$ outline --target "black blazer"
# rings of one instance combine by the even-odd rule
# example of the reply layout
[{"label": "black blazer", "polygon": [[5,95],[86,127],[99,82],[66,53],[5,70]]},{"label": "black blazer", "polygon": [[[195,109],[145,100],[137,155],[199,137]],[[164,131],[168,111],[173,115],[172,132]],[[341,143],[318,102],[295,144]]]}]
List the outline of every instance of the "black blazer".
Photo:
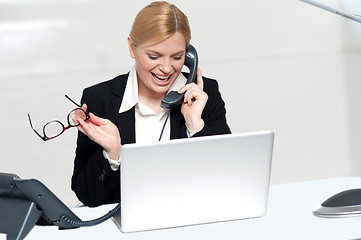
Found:
[{"label": "black blazer", "polygon": [[[76,153],[71,187],[81,202],[88,206],[97,206],[102,204],[115,203],[120,203],[120,170],[114,171],[110,168],[109,161],[103,157],[103,148],[91,140],[85,135],[79,131],[78,135]],[[136,142],[135,135],[135,111],[134,107],[126,112],[120,114],[119,111],[129,73],[116,77],[110,81],[103,82],[85,89],[80,103],[86,103],[88,107],[88,112],[92,112],[97,116],[108,119],[114,123],[118,128],[120,133],[122,145]],[[226,114],[225,105],[218,88],[218,83],[214,80],[204,78],[204,90],[208,95],[208,100],[202,115],[205,125],[201,131],[194,135],[194,137],[199,136],[214,135],[231,133],[226,121]],[[179,107],[171,111],[170,121],[171,129],[170,139],[187,138],[186,131],[185,121]]]}]

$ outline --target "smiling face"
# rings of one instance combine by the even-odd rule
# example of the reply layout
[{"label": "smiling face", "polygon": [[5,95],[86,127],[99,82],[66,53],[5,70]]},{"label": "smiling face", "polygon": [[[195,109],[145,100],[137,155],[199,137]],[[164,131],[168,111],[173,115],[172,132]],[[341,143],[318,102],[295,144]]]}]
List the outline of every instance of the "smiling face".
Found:
[{"label": "smiling face", "polygon": [[139,44],[136,47],[129,38],[130,56],[135,59],[138,82],[138,90],[139,96],[145,96],[148,98],[163,98],[166,94],[171,85],[176,79],[180,73],[184,64],[186,45],[186,41],[184,37],[181,33],[177,32],[161,42],[157,43],[149,41]]}]

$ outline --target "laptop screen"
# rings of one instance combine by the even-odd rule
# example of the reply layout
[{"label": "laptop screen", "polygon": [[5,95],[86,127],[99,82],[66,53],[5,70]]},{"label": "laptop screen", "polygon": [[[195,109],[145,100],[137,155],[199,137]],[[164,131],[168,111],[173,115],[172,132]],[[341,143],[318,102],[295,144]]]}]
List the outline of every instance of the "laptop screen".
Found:
[{"label": "laptop screen", "polygon": [[269,131],[260,132],[202,137],[187,139],[180,139],[151,144],[129,144],[123,146],[121,159],[121,217],[120,224],[122,232],[130,232],[181,226],[239,219],[251,218],[263,216],[266,210],[270,175],[273,144],[273,133]]}]

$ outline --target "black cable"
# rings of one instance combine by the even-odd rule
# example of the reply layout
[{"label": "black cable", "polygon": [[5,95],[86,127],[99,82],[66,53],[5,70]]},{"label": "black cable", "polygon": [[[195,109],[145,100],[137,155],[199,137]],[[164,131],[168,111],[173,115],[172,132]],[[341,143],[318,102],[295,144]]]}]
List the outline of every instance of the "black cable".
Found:
[{"label": "black cable", "polygon": [[66,216],[62,216],[59,221],[63,221],[68,225],[72,227],[76,227],[93,226],[99,224],[107,220],[113,216],[118,212],[119,212],[121,207],[120,202],[115,208],[103,216],[93,220],[85,221],[81,221],[72,219]]},{"label": "black cable", "polygon": [[160,136],[158,141],[160,141],[162,137],[166,124],[170,115],[171,110],[169,109],[165,122],[162,128]]}]

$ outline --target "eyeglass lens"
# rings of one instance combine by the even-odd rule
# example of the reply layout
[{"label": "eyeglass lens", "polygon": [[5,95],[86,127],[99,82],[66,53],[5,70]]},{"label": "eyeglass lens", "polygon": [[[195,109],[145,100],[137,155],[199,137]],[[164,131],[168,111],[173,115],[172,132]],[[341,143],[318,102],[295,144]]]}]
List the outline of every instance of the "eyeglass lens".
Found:
[{"label": "eyeglass lens", "polygon": [[71,127],[75,127],[79,125],[79,123],[78,122],[74,122],[71,116],[74,114],[85,121],[86,119],[87,121],[87,116],[85,112],[80,108],[79,108],[72,110],[67,117],[68,125],[66,128],[60,121],[56,120],[52,121],[46,124],[43,129],[44,136],[48,138],[54,138],[60,135],[67,129]]},{"label": "eyeglass lens", "polygon": [[72,110],[68,115],[67,119],[68,123],[71,127],[75,127],[79,125],[79,123],[78,122],[74,122],[72,118],[72,115],[76,116],[80,119],[87,120],[87,116],[83,109],[79,108],[75,108],[77,109]]},{"label": "eyeglass lens", "polygon": [[65,129],[64,125],[59,121],[55,120],[50,122],[49,122],[44,126],[43,130],[44,136],[46,136],[48,138],[52,138],[56,137],[62,133]]}]

